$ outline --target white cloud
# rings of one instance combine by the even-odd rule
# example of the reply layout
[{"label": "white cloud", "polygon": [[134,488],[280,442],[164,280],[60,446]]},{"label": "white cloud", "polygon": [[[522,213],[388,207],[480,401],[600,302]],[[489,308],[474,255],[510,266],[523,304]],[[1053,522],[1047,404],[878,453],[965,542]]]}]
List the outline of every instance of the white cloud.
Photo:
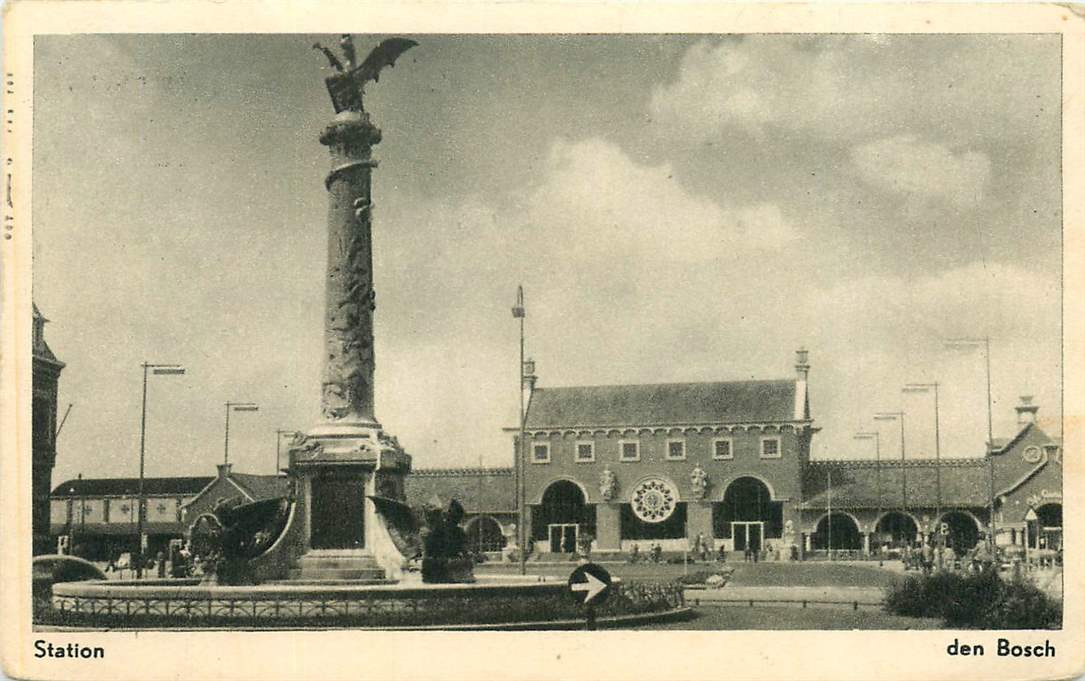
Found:
[{"label": "white cloud", "polygon": [[851,160],[860,177],[871,186],[915,199],[941,198],[960,208],[976,207],[982,199],[991,174],[990,160],[983,152],[963,151],[957,153],[942,145],[918,139],[915,135],[903,135],[879,140],[854,147],[851,152]]},{"label": "white cloud", "polygon": [[671,164],[640,165],[617,146],[597,138],[577,141],[557,140],[552,147],[543,181],[531,191],[524,221],[575,258],[595,257],[602,253],[684,262],[714,260],[735,249],[780,247],[798,236],[778,206],[768,202],[747,206],[722,206],[710,199],[688,193],[678,181]]},{"label": "white cloud", "polygon": [[[1027,37],[961,36],[801,36],[757,35],[698,43],[685,52],[675,79],[652,89],[650,108],[657,135],[699,142],[723,137],[731,129],[746,130],[762,141],[775,132],[801,133],[826,140],[857,140],[921,131],[963,143],[985,138],[999,144],[1029,142],[1058,106],[1058,90],[1037,85],[1057,82],[1057,43]],[[1039,44],[1049,48],[1041,55],[1036,49]]]},{"label": "white cloud", "polygon": [[[1013,433],[1015,416],[1012,408],[1020,394],[1035,394],[1047,418],[1058,416],[1061,397],[1058,274],[1038,275],[1017,266],[974,264],[920,278],[868,276],[806,291],[794,323],[818,340],[814,350],[813,398],[823,430],[814,441],[817,452],[828,456],[864,454],[863,445],[850,441],[853,430],[870,428],[872,412],[902,407],[913,416],[907,422],[910,455],[933,454],[933,415],[923,397],[903,397],[899,390],[905,382],[940,381],[942,454],[949,456],[978,455],[986,438],[985,373],[982,352],[963,352],[945,349],[943,339],[991,335],[994,435]],[[888,433],[892,446],[896,447],[896,433]]]}]

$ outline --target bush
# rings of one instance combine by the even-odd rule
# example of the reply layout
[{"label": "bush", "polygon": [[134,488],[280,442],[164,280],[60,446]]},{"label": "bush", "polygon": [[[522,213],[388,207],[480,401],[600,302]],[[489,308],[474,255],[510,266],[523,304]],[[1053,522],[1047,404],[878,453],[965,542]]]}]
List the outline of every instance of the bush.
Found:
[{"label": "bush", "polygon": [[886,589],[885,608],[889,613],[903,616],[940,618],[948,628],[1008,629],[1052,629],[1061,627],[1061,605],[1026,579],[1003,580],[993,569],[975,574],[969,575],[952,572],[939,572],[929,576],[915,575],[896,582]]}]

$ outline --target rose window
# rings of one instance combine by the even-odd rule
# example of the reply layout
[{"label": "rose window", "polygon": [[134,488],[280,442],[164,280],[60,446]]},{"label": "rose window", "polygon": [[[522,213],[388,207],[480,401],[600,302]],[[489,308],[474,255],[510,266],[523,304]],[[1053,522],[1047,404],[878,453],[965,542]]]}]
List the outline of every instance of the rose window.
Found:
[{"label": "rose window", "polygon": [[675,509],[677,501],[677,492],[671,484],[660,479],[648,479],[637,485],[632,494],[632,508],[635,514],[640,520],[651,523],[662,522],[671,516]]}]

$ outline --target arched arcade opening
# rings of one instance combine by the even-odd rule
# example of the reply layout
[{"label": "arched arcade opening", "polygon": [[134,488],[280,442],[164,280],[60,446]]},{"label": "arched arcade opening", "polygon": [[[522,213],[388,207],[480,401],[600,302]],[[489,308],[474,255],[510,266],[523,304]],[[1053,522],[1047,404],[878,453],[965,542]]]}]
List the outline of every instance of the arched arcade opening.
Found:
[{"label": "arched arcade opening", "polygon": [[888,544],[891,549],[899,549],[908,544],[912,544],[917,540],[918,528],[914,519],[908,514],[898,511],[891,511],[886,513],[878,520],[875,530],[875,537],[872,543],[872,548],[876,547],[880,548]]},{"label": "arched arcade opening", "polygon": [[1062,504],[1053,502],[1039,506],[1034,511],[1037,519],[1029,524],[1029,548],[1057,550],[1062,549]]},{"label": "arched arcade opening", "polygon": [[469,521],[465,529],[466,539],[466,545],[469,551],[481,553],[501,551],[506,546],[506,539],[498,522],[490,516],[480,516]]},{"label": "arched arcade opening", "polygon": [[862,538],[857,524],[853,517],[845,513],[839,512],[824,515],[818,522],[811,540],[813,550],[860,550],[862,546]]},{"label": "arched arcade opening", "polygon": [[979,530],[976,519],[971,515],[962,511],[952,511],[942,515],[940,523],[945,524],[948,531],[946,538],[946,545],[951,548],[959,555],[974,548],[979,540]]},{"label": "arched arcade opening", "polygon": [[761,551],[767,540],[778,539],[782,536],[783,524],[783,502],[772,501],[772,496],[766,484],[757,478],[747,476],[735,479],[727,486],[721,503],[714,504],[712,510],[714,535],[717,539],[731,540],[732,549],[736,551]]},{"label": "arched arcade opening", "polygon": [[595,534],[595,511],[587,502],[584,493],[576,483],[568,480],[557,480],[549,485],[544,492],[540,504],[532,507],[532,539],[536,545],[535,550],[554,553],[576,553],[582,535]]}]

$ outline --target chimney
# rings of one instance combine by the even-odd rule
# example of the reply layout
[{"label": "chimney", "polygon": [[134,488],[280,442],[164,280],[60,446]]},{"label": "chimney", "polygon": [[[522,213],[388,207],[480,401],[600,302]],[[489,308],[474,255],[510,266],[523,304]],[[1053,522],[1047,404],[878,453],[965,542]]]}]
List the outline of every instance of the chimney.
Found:
[{"label": "chimney", "polygon": [[1017,421],[1019,426],[1023,426],[1036,423],[1036,416],[1039,406],[1032,404],[1033,396],[1031,395],[1020,396],[1021,403],[1015,409],[1017,413]]},{"label": "chimney", "polygon": [[804,348],[801,348],[796,351],[796,362],[795,367],[798,381],[807,381],[810,367],[808,360],[809,351]]},{"label": "chimney", "polygon": [[222,464],[217,465],[219,479],[223,479],[227,477],[230,473],[232,464],[226,463]]},{"label": "chimney", "polygon": [[533,393],[538,377],[535,372],[536,365],[534,359],[528,358],[523,365],[523,374],[524,386],[526,389],[529,397]]}]

